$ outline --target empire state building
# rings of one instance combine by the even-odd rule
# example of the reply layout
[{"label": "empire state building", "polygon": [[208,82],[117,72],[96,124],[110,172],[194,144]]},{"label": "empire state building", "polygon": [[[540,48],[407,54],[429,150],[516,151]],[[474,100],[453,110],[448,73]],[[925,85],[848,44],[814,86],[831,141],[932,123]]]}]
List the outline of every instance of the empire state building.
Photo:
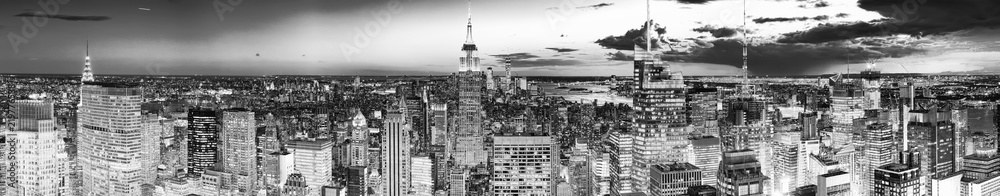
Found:
[{"label": "empire state building", "polygon": [[484,84],[483,74],[480,70],[480,59],[477,53],[478,48],[473,41],[472,36],[471,1],[470,1],[468,22],[467,27],[467,38],[461,49],[465,55],[459,58],[460,62],[458,77],[459,83],[459,104],[457,120],[457,129],[455,137],[454,159],[459,161],[458,164],[464,166],[474,166],[481,163],[485,163],[487,154],[484,148],[484,132],[482,128],[482,107],[480,103],[481,89]]}]

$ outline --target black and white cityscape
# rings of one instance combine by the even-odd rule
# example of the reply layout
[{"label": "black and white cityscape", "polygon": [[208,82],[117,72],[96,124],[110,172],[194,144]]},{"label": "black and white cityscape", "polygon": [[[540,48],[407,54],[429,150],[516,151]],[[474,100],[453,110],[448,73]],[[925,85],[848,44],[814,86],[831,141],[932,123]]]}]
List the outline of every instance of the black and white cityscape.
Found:
[{"label": "black and white cityscape", "polygon": [[0,3],[0,33],[9,43],[0,49],[0,195],[27,196],[549,196],[1000,196],[1000,0],[311,0],[5,0]]}]

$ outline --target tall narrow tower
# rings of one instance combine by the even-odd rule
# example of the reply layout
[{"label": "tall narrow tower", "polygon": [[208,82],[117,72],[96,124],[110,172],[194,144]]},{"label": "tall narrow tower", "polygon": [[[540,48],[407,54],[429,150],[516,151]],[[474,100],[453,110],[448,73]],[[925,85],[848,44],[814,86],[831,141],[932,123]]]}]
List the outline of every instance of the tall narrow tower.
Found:
[{"label": "tall narrow tower", "polygon": [[480,59],[477,55],[477,47],[474,43],[472,37],[471,8],[471,0],[469,0],[469,16],[467,28],[467,38],[462,48],[464,56],[460,58],[460,67],[458,75],[459,85],[459,99],[457,121],[457,126],[455,142],[453,153],[454,158],[459,161],[457,165],[468,166],[474,166],[482,163],[486,163],[487,155],[483,145],[484,137],[484,133],[482,129],[481,102],[481,89],[484,84],[483,74],[479,69],[479,63]]},{"label": "tall narrow tower", "polygon": [[636,113],[635,121],[632,125],[634,141],[634,160],[631,171],[633,192],[651,193],[646,190],[649,186],[649,166],[663,162],[682,162],[687,160],[686,154],[687,137],[691,131],[687,130],[687,113],[685,105],[685,94],[687,90],[680,72],[671,72],[668,65],[662,62],[658,56],[657,46],[652,43],[657,41],[652,34],[655,28],[649,17],[650,6],[647,0],[647,17],[645,27],[645,48],[637,43],[634,47],[635,57],[633,67],[635,96],[633,101]]},{"label": "tall narrow tower", "polygon": [[82,75],[81,82],[93,82],[94,80],[93,72],[92,71],[89,53],[89,39],[87,42],[86,49],[85,64],[84,69]]}]

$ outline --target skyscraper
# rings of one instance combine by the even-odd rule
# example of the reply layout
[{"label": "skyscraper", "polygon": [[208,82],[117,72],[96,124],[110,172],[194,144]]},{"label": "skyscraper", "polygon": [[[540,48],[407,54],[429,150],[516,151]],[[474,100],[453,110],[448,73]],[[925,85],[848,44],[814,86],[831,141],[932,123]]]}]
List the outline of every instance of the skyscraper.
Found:
[{"label": "skyscraper", "polygon": [[665,65],[656,55],[659,39],[655,39],[652,35],[655,28],[647,17],[647,22],[643,30],[646,35],[644,41],[646,46],[635,45],[634,78],[633,84],[635,91],[633,102],[637,116],[633,125],[635,140],[635,156],[633,181],[635,192],[647,193],[649,174],[649,165],[665,161],[682,162],[687,159],[685,151],[690,130],[686,128],[687,124],[687,112],[685,104],[686,87],[682,75],[678,72],[670,72],[669,65]]},{"label": "skyscraper", "polygon": [[610,158],[611,172],[611,189],[612,195],[620,195],[626,193],[634,192],[633,185],[633,177],[634,151],[634,137],[631,132],[623,131],[616,131],[611,133],[610,136],[611,143],[609,151],[611,154]]},{"label": "skyscraper", "polygon": [[480,104],[481,94],[481,89],[484,85],[483,74],[480,70],[478,53],[478,49],[472,38],[471,5],[471,0],[470,2],[468,23],[467,26],[467,38],[462,47],[465,56],[460,57],[459,78],[459,96],[456,137],[455,146],[453,157],[457,160],[459,165],[468,166],[473,166],[481,163],[485,163],[487,158],[484,143],[484,131],[482,127],[482,118],[481,114],[482,108]]},{"label": "skyscraper", "polygon": [[402,195],[409,194],[410,184],[410,160],[410,134],[411,130],[406,118],[406,112],[404,108],[403,110],[390,110],[386,116],[383,127],[384,135],[382,139],[382,177],[383,195]]},{"label": "skyscraper", "polygon": [[332,185],[333,163],[333,141],[326,139],[310,139],[306,140],[295,140],[288,142],[287,149],[292,154],[294,161],[294,170],[302,173],[306,183],[312,193],[317,193],[321,191],[323,186],[328,186]]},{"label": "skyscraper", "polygon": [[492,195],[554,195],[556,190],[553,178],[555,161],[558,154],[552,136],[518,135],[504,136],[495,136],[494,140],[492,166],[493,170],[491,184]]},{"label": "skyscraper", "polygon": [[367,125],[367,121],[363,114],[358,110],[356,114],[352,119],[350,126],[350,142],[348,152],[348,158],[350,162],[350,166],[357,166],[366,167],[369,163],[368,157],[369,139],[369,133]]},{"label": "skyscraper", "polygon": [[136,195],[141,193],[141,163],[140,159],[142,142],[142,123],[140,107],[142,99],[141,88],[134,84],[120,84],[93,82],[85,82],[82,87],[81,106],[78,112],[78,157],[83,173],[83,195]]},{"label": "skyscraper", "polygon": [[412,171],[411,176],[412,192],[414,196],[430,196],[433,194],[434,188],[432,172],[432,159],[427,156],[411,156]]},{"label": "skyscraper", "polygon": [[214,167],[217,161],[217,157],[219,138],[218,132],[219,128],[219,124],[216,111],[209,109],[203,109],[199,108],[188,111],[188,134],[187,136],[188,168],[187,172],[193,176],[200,176],[206,170]]},{"label": "skyscraper", "polygon": [[258,176],[256,154],[256,126],[255,113],[245,109],[237,108],[223,111],[222,120],[222,130],[220,136],[220,148],[222,164],[222,170],[233,175],[235,179],[233,188],[244,193],[249,193],[257,190],[257,180]]},{"label": "skyscraper", "polygon": [[157,177],[157,167],[160,163],[160,141],[160,137],[165,127],[161,122],[159,114],[153,113],[150,113],[142,115],[142,153],[141,157],[142,163],[142,180],[144,184],[155,184]]},{"label": "skyscraper", "polygon": [[257,143],[260,171],[258,175],[262,182],[258,184],[269,192],[275,193],[281,186],[285,176],[281,176],[281,158],[286,157],[290,157],[287,152],[282,152],[278,138],[277,121],[274,116],[275,115],[269,113],[264,118],[264,133],[258,137]]},{"label": "skyscraper", "polygon": [[29,100],[17,100],[11,106],[15,118],[13,130],[6,137],[9,147],[14,150],[8,153],[13,157],[6,157],[10,171],[4,171],[15,176],[10,176],[13,189],[8,189],[6,195],[52,195],[71,194],[62,190],[62,186],[68,186],[65,181],[67,168],[60,164],[67,162],[68,157],[64,150],[65,145],[55,129],[55,119],[53,115],[53,105],[51,101]]},{"label": "skyscraper", "polygon": [[717,183],[717,176],[719,164],[721,160],[722,151],[721,150],[721,143],[718,137],[706,136],[708,137],[690,138],[691,148],[690,157],[688,162],[701,169],[703,175],[699,178],[702,180],[702,185],[708,185],[715,186]]}]

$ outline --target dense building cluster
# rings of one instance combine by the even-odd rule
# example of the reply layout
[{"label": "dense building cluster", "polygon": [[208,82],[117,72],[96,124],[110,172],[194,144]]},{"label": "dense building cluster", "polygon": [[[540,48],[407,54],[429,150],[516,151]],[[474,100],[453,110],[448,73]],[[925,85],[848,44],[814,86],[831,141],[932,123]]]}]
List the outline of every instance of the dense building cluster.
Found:
[{"label": "dense building cluster", "polygon": [[[491,67],[483,71],[472,33],[471,13],[458,72],[449,76],[404,77],[366,76],[124,76],[94,75],[88,50],[82,75],[3,75],[0,79],[0,157],[0,195],[267,195],[429,196],[504,195],[700,195],[746,196],[763,195],[881,196],[994,195],[1000,193],[1000,155],[998,149],[999,76],[926,76],[883,74],[876,69],[874,60],[860,74],[790,77],[685,77],[660,60],[651,31],[635,47],[632,77],[512,77],[510,59],[504,60],[505,75],[494,75]],[[555,91],[629,97],[631,101],[568,100]],[[606,91],[588,89],[583,87],[603,87]]]}]

